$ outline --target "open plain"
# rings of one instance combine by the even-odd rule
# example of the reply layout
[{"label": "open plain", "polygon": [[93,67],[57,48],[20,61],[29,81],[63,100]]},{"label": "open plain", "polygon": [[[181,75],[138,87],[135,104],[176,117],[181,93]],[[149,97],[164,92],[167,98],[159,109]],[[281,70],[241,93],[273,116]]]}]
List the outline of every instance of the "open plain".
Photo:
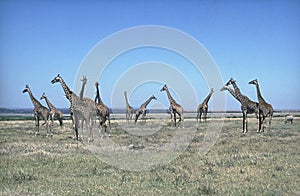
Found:
[{"label": "open plain", "polygon": [[[202,122],[197,126],[194,118],[186,118],[184,128],[189,131],[195,129],[191,140],[186,148],[176,157],[166,164],[158,165],[152,168],[138,171],[132,171],[120,168],[102,160],[99,156],[91,151],[85,137],[80,141],[72,140],[73,132],[70,119],[64,122],[64,129],[60,129],[57,121],[53,127],[54,137],[46,137],[44,127],[40,129],[41,135],[34,136],[34,120],[0,120],[0,195],[29,195],[33,194],[58,195],[195,195],[212,195],[300,195],[300,120],[296,117],[293,124],[285,124],[282,116],[278,115],[273,118],[271,131],[266,130],[262,133],[256,133],[257,123],[255,118],[249,118],[249,130],[245,137],[241,137],[241,119],[238,114],[226,117],[222,120],[224,123],[215,144],[209,150],[206,154],[199,153],[199,149],[211,124],[221,120],[210,114],[207,122]],[[172,141],[172,136],[177,128],[168,126],[168,114],[162,114],[159,121],[150,115],[146,122],[141,119],[136,126],[132,122],[126,125],[126,121],[119,116],[113,114],[110,134],[94,132],[94,143],[98,142],[107,137],[131,152],[153,148]],[[157,131],[146,133],[138,131],[143,128]]]}]

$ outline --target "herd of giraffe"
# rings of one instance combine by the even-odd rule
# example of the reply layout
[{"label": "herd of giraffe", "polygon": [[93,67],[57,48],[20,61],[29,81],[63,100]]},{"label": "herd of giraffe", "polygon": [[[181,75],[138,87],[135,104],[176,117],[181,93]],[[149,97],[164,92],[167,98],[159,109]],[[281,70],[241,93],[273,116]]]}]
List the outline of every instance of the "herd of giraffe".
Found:
[{"label": "herd of giraffe", "polygon": [[[108,127],[110,130],[110,112],[108,107],[103,102],[100,96],[99,85],[98,81],[95,83],[96,95],[94,100],[83,96],[84,94],[85,86],[87,82],[87,77],[85,76],[81,79],[82,85],[79,97],[72,91],[70,89],[61,76],[58,74],[51,82],[52,84],[56,83],[60,83],[66,97],[70,103],[70,115],[72,120],[72,124],[75,134],[74,139],[79,140],[79,135],[78,131],[81,122],[82,130],[85,122],[89,135],[89,141],[93,141],[92,128],[97,117],[99,118],[99,124],[106,133]],[[261,94],[257,79],[251,81],[248,83],[256,86],[258,102],[251,101],[249,98],[241,93],[235,81],[232,77],[220,90],[221,91],[227,90],[233,97],[241,103],[241,109],[243,116],[243,136],[248,132],[248,125],[247,114],[255,113],[256,117],[258,120],[258,127],[257,132],[263,132],[265,127],[266,119],[269,115],[269,130],[270,130],[273,113],[273,107],[265,101]],[[60,111],[50,102],[45,93],[43,93],[40,99],[45,99],[49,109],[42,105],[33,95],[28,85],[26,85],[23,93],[28,92],[30,98],[34,106],[33,112],[35,119],[35,134],[39,136],[39,122],[42,117],[45,123],[41,124],[46,126],[47,134],[48,135],[52,136],[52,130],[54,118],[57,117],[58,120],[61,127],[63,127],[63,116],[61,111]],[[170,92],[167,85],[165,84],[160,91],[165,91],[170,103],[169,110],[171,117],[171,124],[176,127],[176,115],[178,115],[179,119],[178,123],[183,125],[184,118],[183,115],[183,107],[175,101]],[[203,120],[206,122],[208,110],[208,103],[214,92],[213,88],[212,88],[207,96],[197,108],[197,113],[196,120],[201,122],[201,117],[203,113]],[[140,115],[144,117],[146,116],[147,106],[151,101],[157,99],[153,94],[136,110],[134,122],[135,125]],[[127,124],[132,118],[134,113],[134,109],[129,103],[127,95],[127,90],[124,93],[126,105],[126,118]],[[229,86],[232,85],[233,89]],[[49,122],[51,119],[51,125]]]}]

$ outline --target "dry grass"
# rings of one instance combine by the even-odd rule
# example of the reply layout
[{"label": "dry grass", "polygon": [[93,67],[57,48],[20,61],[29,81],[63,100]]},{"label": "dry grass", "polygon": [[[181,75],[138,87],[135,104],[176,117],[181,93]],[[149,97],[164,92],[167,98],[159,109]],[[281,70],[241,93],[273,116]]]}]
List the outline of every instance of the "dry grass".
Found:
[{"label": "dry grass", "polygon": [[[77,142],[70,138],[73,134],[70,121],[65,123],[65,130],[61,130],[56,123],[54,130],[55,134],[52,138],[44,135],[34,136],[34,121],[0,121],[0,194],[6,195],[46,194],[63,195],[90,195],[94,194],[123,195],[140,195],[144,194],[151,195],[180,195],[184,194],[193,195],[206,194],[229,195],[300,195],[300,173],[299,154],[300,132],[300,121],[296,118],[293,124],[284,124],[282,117],[273,119],[272,130],[260,134],[256,133],[256,119],[250,119],[249,126],[249,131],[246,137],[241,137],[241,122],[240,118],[226,119],[218,140],[205,156],[198,153],[204,137],[207,125],[218,119],[211,119],[206,123],[201,124],[187,149],[178,157],[169,163],[146,171],[128,171],[120,169],[104,162],[97,156],[91,153],[85,142]],[[159,131],[146,136],[140,135],[135,135],[139,130],[130,124],[133,133],[129,133],[119,125],[123,123],[118,120],[113,120],[110,138],[115,142],[127,147],[132,151],[150,148],[159,143],[163,144],[169,142],[176,129],[168,127],[166,121],[161,122]],[[148,121],[144,125],[142,121],[136,126],[142,128],[153,126],[153,121]],[[186,129],[196,126],[194,120],[190,119],[185,122]],[[45,133],[45,129],[41,129],[41,133]]]}]

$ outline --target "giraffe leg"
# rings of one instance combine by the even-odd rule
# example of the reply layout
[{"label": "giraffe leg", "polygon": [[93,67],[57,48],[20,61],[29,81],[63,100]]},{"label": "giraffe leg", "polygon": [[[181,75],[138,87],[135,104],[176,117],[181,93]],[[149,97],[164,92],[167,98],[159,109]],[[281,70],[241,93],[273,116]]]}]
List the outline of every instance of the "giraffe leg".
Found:
[{"label": "giraffe leg", "polygon": [[128,113],[128,121],[131,120],[132,120],[133,113],[134,111],[133,110],[129,110]]},{"label": "giraffe leg", "polygon": [[245,135],[248,131],[248,121],[247,112],[245,115]]},{"label": "giraffe leg", "polygon": [[263,132],[262,131],[263,115],[263,114],[260,110],[259,115],[259,133]]},{"label": "giraffe leg", "polygon": [[55,113],[52,113],[50,116],[51,124],[52,128],[54,124]]},{"label": "giraffe leg", "polygon": [[102,118],[103,118],[101,113],[96,114],[98,115],[99,125],[100,128],[102,125]]},{"label": "giraffe leg", "polygon": [[206,108],[203,115],[204,119],[205,123],[207,119],[207,115],[208,109]]},{"label": "giraffe leg", "polygon": [[73,139],[79,140],[78,139],[78,127],[79,121],[78,123],[79,120],[77,116],[78,115],[74,115],[73,113],[72,117],[73,121],[73,127],[75,134]]},{"label": "giraffe leg", "polygon": [[247,131],[246,126],[247,128],[247,122],[246,124],[247,118],[246,110],[244,110],[243,113],[243,134],[245,135]]},{"label": "giraffe leg", "polygon": [[171,126],[173,126],[174,125],[173,112],[170,112]]},{"label": "giraffe leg", "polygon": [[144,109],[143,112],[143,116],[145,124],[147,120],[147,115],[146,117],[147,113],[147,109]]},{"label": "giraffe leg", "polygon": [[199,116],[200,112],[198,110],[197,113],[196,119],[197,123],[199,120]]},{"label": "giraffe leg", "polygon": [[[271,129],[271,124],[272,118],[272,114],[270,114],[269,121],[269,132]],[[292,121],[291,119],[291,123],[292,125]]]},{"label": "giraffe leg", "polygon": [[257,133],[259,133],[260,127],[260,122],[261,124],[260,119],[261,118],[258,118],[258,122]]},{"label": "giraffe leg", "polygon": [[50,130],[51,136],[53,136],[53,128],[50,123],[49,121],[50,119],[50,115],[47,121],[48,126]]},{"label": "giraffe leg", "polygon": [[180,115],[179,113],[180,119],[180,126],[181,124],[183,129],[184,127],[184,120],[182,112]]},{"label": "giraffe leg", "polygon": [[59,117],[59,123],[62,130],[64,128],[63,123],[63,118],[61,117]]},{"label": "giraffe leg", "polygon": [[171,125],[172,127],[174,123],[173,122],[173,111],[172,106],[169,106],[170,117],[171,121]]},{"label": "giraffe leg", "polygon": [[46,128],[46,136],[50,135],[49,134],[49,128],[48,130],[49,126],[49,122],[48,124],[49,117],[50,119],[51,117],[50,113],[49,115],[46,114],[42,116],[44,120],[43,126],[44,124]]},{"label": "giraffe leg", "polygon": [[73,118],[73,113],[70,113],[70,117],[72,122],[72,129],[74,129],[75,125],[74,116]]},{"label": "giraffe leg", "polygon": [[182,118],[181,120],[181,114],[179,113],[177,113],[179,117],[178,126],[178,127],[183,124],[181,122]]},{"label": "giraffe leg", "polygon": [[86,120],[86,124],[89,134],[88,142],[92,142],[93,140],[92,127],[92,123],[90,119],[92,117],[88,117]]},{"label": "giraffe leg", "polygon": [[261,123],[261,128],[260,132],[264,132],[265,122],[265,116],[266,115],[262,114]]},{"label": "giraffe leg", "polygon": [[110,121],[108,120],[106,120],[104,124],[105,129],[105,133],[108,126],[111,131],[110,125]]},{"label": "giraffe leg", "polygon": [[259,133],[260,129],[261,124],[260,126],[261,123],[260,118],[260,113],[256,114],[258,113],[255,113],[256,117],[258,120],[258,126],[257,133]]},{"label": "giraffe leg", "polygon": [[202,112],[203,111],[200,111],[199,120],[201,123]]},{"label": "giraffe leg", "polygon": [[174,124],[176,128],[176,112],[172,113],[175,115],[173,115],[174,117]]},{"label": "giraffe leg", "polygon": [[[51,131],[51,124],[49,125],[50,114],[49,116],[45,116],[44,119],[45,120],[44,124],[46,125],[46,129],[47,133],[46,134],[47,136],[51,136],[52,138],[53,135]],[[49,126],[50,128],[50,133],[49,130]]]},{"label": "giraffe leg", "polygon": [[85,122],[84,118],[80,118],[82,119],[77,119],[79,125],[80,122],[80,126],[78,125],[77,124],[78,128],[82,129],[81,130],[81,135],[79,136],[82,140],[83,139],[84,133],[84,120]]},{"label": "giraffe leg", "polygon": [[126,120],[128,124],[129,122],[129,114],[130,113],[126,112]]},{"label": "giraffe leg", "polygon": [[40,134],[39,131],[39,115],[35,113],[34,115],[35,117],[35,132],[36,130],[35,135],[39,135]]},{"label": "giraffe leg", "polygon": [[135,121],[135,125],[139,117],[140,113],[138,111],[136,114]]},{"label": "giraffe leg", "polygon": [[107,116],[102,116],[101,118],[101,122],[102,130],[104,130],[104,132],[107,132],[108,123]]},{"label": "giraffe leg", "polygon": [[[110,128],[108,129],[111,130],[111,126],[110,117],[110,113],[108,113],[107,116],[107,120],[105,122],[105,126]],[[107,122],[108,120],[108,124]]]},{"label": "giraffe leg", "polygon": [[57,116],[58,114],[58,119],[61,129],[63,126],[63,117],[62,113],[58,113]]}]

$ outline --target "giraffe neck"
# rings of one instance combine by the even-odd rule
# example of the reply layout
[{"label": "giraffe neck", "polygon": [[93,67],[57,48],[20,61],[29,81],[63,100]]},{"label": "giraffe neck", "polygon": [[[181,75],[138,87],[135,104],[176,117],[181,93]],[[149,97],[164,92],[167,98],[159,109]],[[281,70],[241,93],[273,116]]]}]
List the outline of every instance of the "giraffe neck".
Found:
[{"label": "giraffe neck", "polygon": [[234,88],[235,93],[235,97],[238,101],[242,102],[240,101],[242,100],[244,96],[240,91],[240,90],[234,81],[232,84]]},{"label": "giraffe neck", "polygon": [[28,92],[32,102],[35,108],[36,107],[42,106],[40,102],[35,98],[30,90]]},{"label": "giraffe neck", "polygon": [[67,99],[71,100],[72,94],[72,92],[62,78],[61,78],[60,82],[63,89],[67,98]]},{"label": "giraffe neck", "polygon": [[234,91],[234,90],[229,87],[227,88],[226,88],[230,93],[233,97],[237,99],[237,97]]},{"label": "giraffe neck", "polygon": [[172,97],[168,89],[166,89],[167,94],[170,104],[176,103],[174,99]]},{"label": "giraffe neck", "polygon": [[126,104],[127,108],[129,105],[129,104],[127,96],[127,92],[124,92],[124,93]]},{"label": "giraffe neck", "polygon": [[204,99],[203,103],[206,104],[207,104],[211,97],[213,93],[214,92],[210,92],[208,96]]},{"label": "giraffe neck", "polygon": [[84,91],[86,83],[84,82],[83,81],[82,86],[80,93],[80,98],[82,101],[83,97]]},{"label": "giraffe neck", "polygon": [[264,98],[262,96],[260,90],[258,82],[256,85],[257,95],[258,100],[261,104],[261,102],[265,102]]},{"label": "giraffe neck", "polygon": [[147,106],[151,101],[153,98],[154,97],[150,97],[150,99],[149,97],[143,105],[142,103],[142,106],[147,107]]},{"label": "giraffe neck", "polygon": [[237,85],[236,82],[232,82],[232,84],[234,88],[235,93],[237,94],[241,94],[240,90]]},{"label": "giraffe neck", "polygon": [[47,104],[50,109],[50,110],[54,110],[55,108],[55,106],[49,101],[47,97],[45,97],[45,100]]},{"label": "giraffe neck", "polygon": [[96,103],[98,98],[98,103],[101,104],[103,104],[103,102],[100,96],[100,93],[98,85],[97,84],[96,89],[97,92],[96,95],[95,101]]}]

